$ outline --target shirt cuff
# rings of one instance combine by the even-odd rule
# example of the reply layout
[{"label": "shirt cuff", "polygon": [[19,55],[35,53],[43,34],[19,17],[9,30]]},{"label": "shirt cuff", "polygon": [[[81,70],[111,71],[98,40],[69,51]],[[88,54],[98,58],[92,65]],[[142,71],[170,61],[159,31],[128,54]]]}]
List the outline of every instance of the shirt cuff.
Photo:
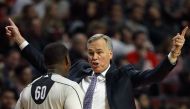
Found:
[{"label": "shirt cuff", "polygon": [[171,53],[171,51],[168,55],[168,58],[171,64],[174,65],[176,64],[177,60],[177,58],[172,58]]},{"label": "shirt cuff", "polygon": [[27,41],[24,41],[23,43],[19,45],[19,47],[22,51],[29,43]]}]

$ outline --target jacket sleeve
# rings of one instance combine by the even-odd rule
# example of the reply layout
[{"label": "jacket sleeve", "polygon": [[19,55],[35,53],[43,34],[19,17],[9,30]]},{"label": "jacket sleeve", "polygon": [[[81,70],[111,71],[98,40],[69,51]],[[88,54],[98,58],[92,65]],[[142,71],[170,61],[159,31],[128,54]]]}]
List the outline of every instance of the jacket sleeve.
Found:
[{"label": "jacket sleeve", "polygon": [[166,77],[169,72],[174,68],[176,64],[174,65],[171,64],[168,58],[166,58],[154,69],[150,70],[140,71],[136,69],[135,69],[133,65],[128,65],[121,68],[122,72],[123,72],[128,75],[131,79],[131,81],[133,85],[133,87],[137,87],[141,85],[148,85],[150,84],[159,82],[165,78],[163,77]]},{"label": "jacket sleeve", "polygon": [[89,64],[89,63],[84,60],[79,60],[73,64],[70,69],[68,77],[69,79],[75,81],[79,83],[82,79],[84,77],[91,74],[92,73],[92,69]]},{"label": "jacket sleeve", "polygon": [[33,65],[31,66],[35,66],[33,67],[37,69],[40,74],[41,75],[47,73],[47,69],[44,61],[44,56],[38,51],[34,48],[28,44],[22,51],[21,49],[21,53],[24,58],[30,63]]}]

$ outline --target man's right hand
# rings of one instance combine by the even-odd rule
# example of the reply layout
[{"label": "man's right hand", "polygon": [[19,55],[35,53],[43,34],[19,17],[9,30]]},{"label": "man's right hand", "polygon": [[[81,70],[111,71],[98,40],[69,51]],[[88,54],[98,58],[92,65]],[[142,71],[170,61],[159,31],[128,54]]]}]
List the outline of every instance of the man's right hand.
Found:
[{"label": "man's right hand", "polygon": [[9,18],[8,21],[9,19],[9,23],[10,25],[5,27],[6,31],[6,36],[10,39],[17,43],[19,45],[21,45],[25,40],[20,33],[18,28],[13,21]]}]

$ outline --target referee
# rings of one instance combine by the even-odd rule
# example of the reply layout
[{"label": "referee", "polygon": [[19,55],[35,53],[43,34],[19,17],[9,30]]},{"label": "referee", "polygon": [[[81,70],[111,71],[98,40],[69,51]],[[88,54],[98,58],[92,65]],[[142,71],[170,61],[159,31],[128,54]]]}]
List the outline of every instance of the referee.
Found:
[{"label": "referee", "polygon": [[16,108],[14,109],[83,109],[82,105],[84,96],[83,92],[78,84],[64,77],[66,77],[67,76],[70,65],[70,60],[68,56],[68,52],[67,48],[63,45],[59,43],[53,43],[46,46],[43,53],[45,58],[44,59],[46,64],[48,68],[48,72],[47,74],[42,76],[35,80],[30,84],[21,92],[19,100],[17,101]]}]

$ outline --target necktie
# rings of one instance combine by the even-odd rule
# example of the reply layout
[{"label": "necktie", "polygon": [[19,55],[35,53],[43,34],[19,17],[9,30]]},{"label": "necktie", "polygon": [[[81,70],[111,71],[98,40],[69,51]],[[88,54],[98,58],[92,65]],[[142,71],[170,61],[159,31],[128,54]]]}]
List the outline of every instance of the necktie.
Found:
[{"label": "necktie", "polygon": [[92,108],[92,104],[93,96],[96,84],[97,80],[97,76],[99,75],[95,74],[94,74],[91,79],[91,82],[86,92],[84,100],[83,109],[91,109]]}]

